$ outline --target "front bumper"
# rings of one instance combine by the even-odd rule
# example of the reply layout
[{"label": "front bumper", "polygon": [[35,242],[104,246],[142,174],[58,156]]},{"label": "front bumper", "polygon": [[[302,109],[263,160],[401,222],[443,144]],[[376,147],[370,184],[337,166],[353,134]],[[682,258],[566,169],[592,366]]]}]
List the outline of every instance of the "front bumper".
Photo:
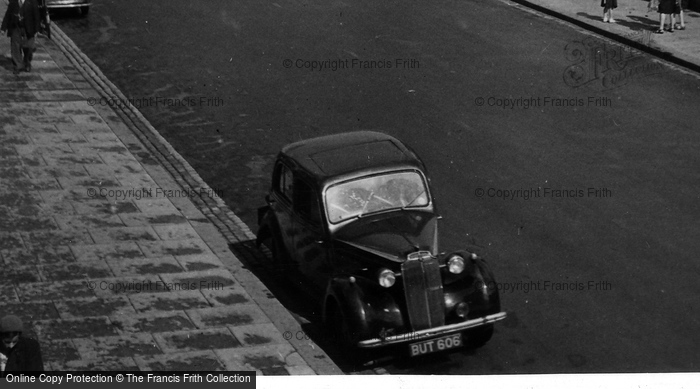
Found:
[{"label": "front bumper", "polygon": [[374,348],[383,347],[405,343],[420,341],[451,334],[463,331],[469,329],[497,322],[506,318],[506,312],[500,312],[495,314],[489,315],[479,318],[453,324],[407,333],[389,336],[383,338],[374,338],[361,341],[356,345],[360,348]]}]

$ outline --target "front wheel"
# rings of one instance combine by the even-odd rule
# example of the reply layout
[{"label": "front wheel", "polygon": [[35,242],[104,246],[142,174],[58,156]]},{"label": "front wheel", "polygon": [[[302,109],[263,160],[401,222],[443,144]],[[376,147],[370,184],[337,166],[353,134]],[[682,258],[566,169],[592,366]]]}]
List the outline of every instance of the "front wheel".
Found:
[{"label": "front wheel", "polygon": [[335,336],[341,349],[342,357],[348,364],[352,365],[354,369],[361,369],[369,362],[371,354],[366,350],[357,347],[358,337],[351,325],[340,308],[336,306],[333,308],[330,319],[327,323],[331,335]]},{"label": "front wheel", "polygon": [[89,6],[83,6],[78,8],[79,16],[84,17],[85,17],[88,15],[90,8]]},{"label": "front wheel", "polygon": [[356,338],[345,316],[340,308],[336,307],[333,311],[331,324],[332,328],[331,328],[334,333],[337,334],[340,343],[344,349],[357,349],[356,342]]},{"label": "front wheel", "polygon": [[479,348],[483,346],[492,338],[494,331],[494,324],[489,324],[469,330],[465,332],[466,341],[465,344],[467,348],[474,349]]}]

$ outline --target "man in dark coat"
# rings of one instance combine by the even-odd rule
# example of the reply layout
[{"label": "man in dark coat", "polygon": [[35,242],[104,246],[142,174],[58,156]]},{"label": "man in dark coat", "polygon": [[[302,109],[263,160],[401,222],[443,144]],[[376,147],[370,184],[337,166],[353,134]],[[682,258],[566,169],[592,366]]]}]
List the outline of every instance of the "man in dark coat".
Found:
[{"label": "man in dark coat", "polygon": [[16,74],[22,70],[31,71],[31,62],[35,46],[34,37],[40,31],[41,25],[41,17],[39,8],[36,0],[10,0],[0,28],[0,33],[7,31],[7,35],[11,40],[11,52]]},{"label": "man in dark coat", "polygon": [[23,326],[21,319],[13,315],[8,315],[0,319],[0,377],[10,372],[44,371],[43,361],[39,344],[36,340],[22,336]]}]

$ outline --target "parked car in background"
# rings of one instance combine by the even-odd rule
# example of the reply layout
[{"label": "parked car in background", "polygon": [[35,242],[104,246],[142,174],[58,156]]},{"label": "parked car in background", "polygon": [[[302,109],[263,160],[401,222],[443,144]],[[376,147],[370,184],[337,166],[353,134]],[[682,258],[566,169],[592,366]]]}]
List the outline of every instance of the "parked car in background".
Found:
[{"label": "parked car in background", "polygon": [[484,259],[466,249],[442,252],[438,246],[438,215],[424,164],[414,152],[397,139],[379,132],[359,131],[311,139],[287,145],[277,155],[266,205],[258,210],[259,227],[257,241],[267,245],[280,265],[291,267],[309,287],[316,289],[324,322],[339,335],[338,339],[350,350],[393,347],[415,356],[466,346],[481,347],[491,339],[495,323],[505,318],[493,274]]},{"label": "parked car in background", "polygon": [[38,0],[38,3],[41,15],[41,33],[45,35],[51,40],[51,18],[49,12],[53,10],[54,11],[65,9],[72,9],[77,11],[80,16],[87,16],[93,1],[89,0]]},{"label": "parked car in background", "polygon": [[63,9],[71,8],[76,9],[82,16],[86,16],[89,13],[90,7],[92,4],[92,0],[44,0],[47,8],[50,10]]}]

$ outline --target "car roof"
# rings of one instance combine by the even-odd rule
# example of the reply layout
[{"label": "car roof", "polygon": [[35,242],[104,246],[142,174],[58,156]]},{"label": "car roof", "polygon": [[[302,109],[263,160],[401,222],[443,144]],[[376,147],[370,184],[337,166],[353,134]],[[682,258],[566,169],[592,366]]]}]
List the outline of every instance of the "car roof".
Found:
[{"label": "car roof", "polygon": [[309,139],[293,143],[286,146],[281,150],[281,154],[293,159],[302,168],[319,178],[327,178],[366,171],[383,170],[390,168],[416,168],[420,170],[424,169],[421,160],[399,140],[389,135],[383,133],[370,131],[354,131]]}]

